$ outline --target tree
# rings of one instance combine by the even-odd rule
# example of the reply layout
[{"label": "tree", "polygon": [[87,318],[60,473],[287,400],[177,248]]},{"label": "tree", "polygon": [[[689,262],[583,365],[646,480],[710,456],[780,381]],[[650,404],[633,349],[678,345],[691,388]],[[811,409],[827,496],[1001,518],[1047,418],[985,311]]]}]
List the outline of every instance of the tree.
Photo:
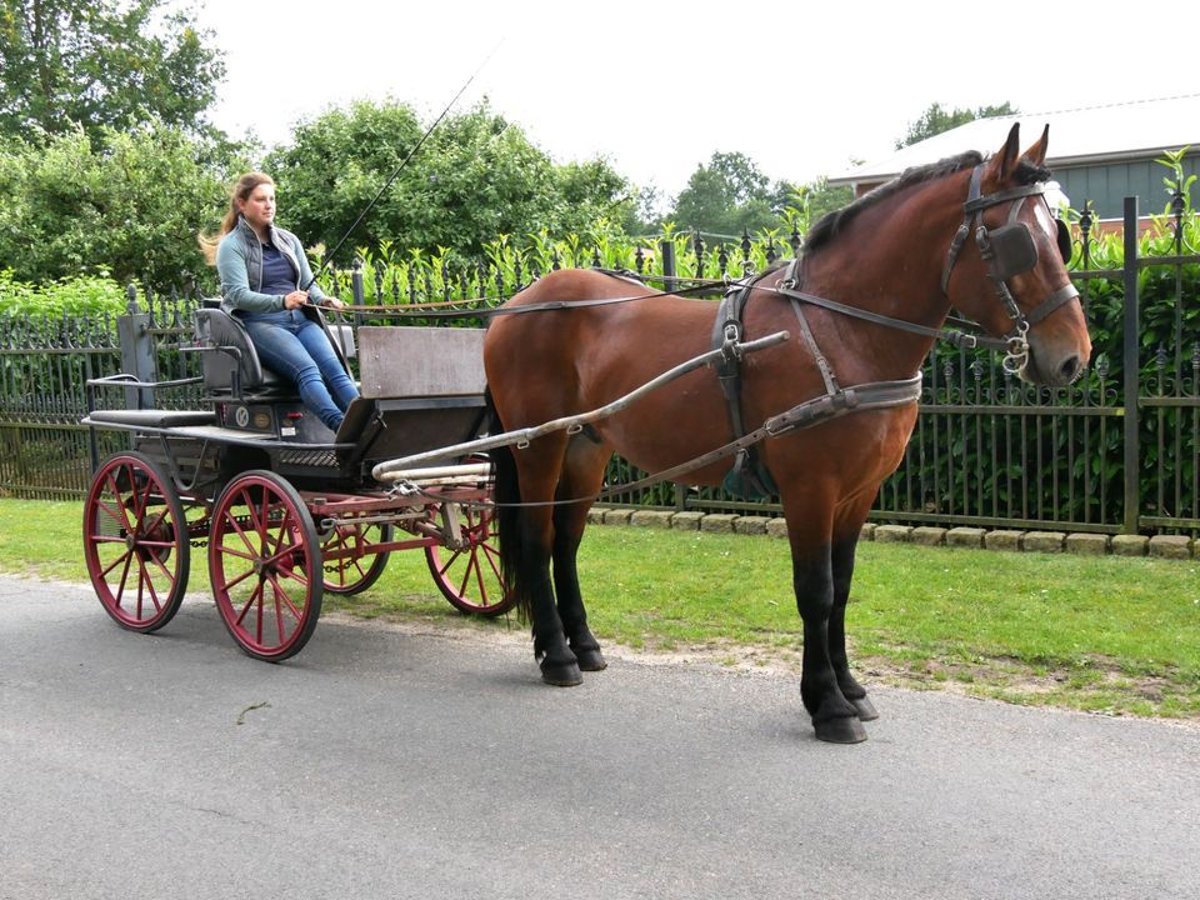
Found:
[{"label": "tree", "polygon": [[621,218],[629,185],[602,160],[558,167],[526,137],[521,128],[492,112],[485,101],[468,112],[445,118],[386,190],[382,190],[426,130],[410,107],[395,101],[358,101],[345,110],[335,109],[296,127],[292,144],[273,149],[263,166],[276,179],[280,194],[280,221],[311,244],[322,242],[331,250],[375,198],[380,197],[337,257],[345,265],[356,246],[378,248],[384,241],[400,247],[427,250],[450,246],[466,255],[479,254],[484,245],[503,234],[585,231],[601,220]]},{"label": "tree", "polygon": [[779,217],[773,208],[771,183],[753,161],[740,152],[727,153],[715,152],[708,164],[699,166],[677,198],[672,216],[678,226],[715,234],[738,235],[745,231],[754,232],[762,228],[778,225]]},{"label": "tree", "polygon": [[152,121],[196,131],[209,128],[202,117],[215,98],[216,86],[225,75],[221,52],[208,44],[211,32],[197,29],[189,11],[164,12],[167,0],[0,0],[0,133],[25,138],[38,131],[52,136],[69,133],[77,124],[93,139],[105,126],[123,131]]},{"label": "tree", "polygon": [[142,280],[159,289],[180,286],[194,278],[212,288],[211,273],[202,259],[196,238],[201,227],[213,232],[228,201],[227,183],[246,166],[245,160],[226,156],[227,146],[160,123],[119,131],[102,126],[95,141],[80,128],[34,143],[11,138],[0,143],[0,259],[17,280],[39,283],[105,270],[122,283]]},{"label": "tree", "polygon": [[997,106],[982,106],[973,110],[957,108],[948,112],[937,102],[932,103],[916,121],[909,124],[905,137],[895,142],[895,148],[898,150],[979,118],[1016,114],[1018,110],[1014,108],[1007,101]]}]

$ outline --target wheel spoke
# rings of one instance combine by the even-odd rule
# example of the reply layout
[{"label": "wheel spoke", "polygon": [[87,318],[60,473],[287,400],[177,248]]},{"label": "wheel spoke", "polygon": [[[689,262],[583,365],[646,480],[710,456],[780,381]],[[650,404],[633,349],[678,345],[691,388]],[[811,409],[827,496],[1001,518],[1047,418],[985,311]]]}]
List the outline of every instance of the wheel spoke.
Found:
[{"label": "wheel spoke", "polygon": [[139,567],[139,578],[138,607],[137,614],[139,619],[143,618],[144,598],[141,583],[143,583],[156,612],[160,612],[162,608],[149,571],[143,562]]},{"label": "wheel spoke", "polygon": [[[232,532],[240,536],[249,554],[246,558],[255,558],[259,555],[256,549],[237,520],[232,513],[232,509],[236,504],[231,502],[226,508],[225,517],[228,524],[232,527]],[[249,505],[249,499],[243,489],[242,494],[243,504],[247,507],[253,526],[253,511]]]},{"label": "wheel spoke", "polygon": [[439,575],[444,577],[458,559],[462,554],[463,550],[456,550],[449,556],[447,561],[444,566],[441,566],[438,571]]},{"label": "wheel spoke", "polygon": [[251,593],[240,613],[236,616],[235,621],[238,626],[244,628],[243,621],[252,606],[255,602],[256,597],[260,597],[263,591],[263,583],[261,580]]},{"label": "wheel spoke", "polygon": [[[125,553],[118,557],[109,565],[100,572],[101,577],[105,577],[122,562],[127,561],[132,553],[132,549],[127,549]],[[123,539],[119,543],[124,544]]]}]

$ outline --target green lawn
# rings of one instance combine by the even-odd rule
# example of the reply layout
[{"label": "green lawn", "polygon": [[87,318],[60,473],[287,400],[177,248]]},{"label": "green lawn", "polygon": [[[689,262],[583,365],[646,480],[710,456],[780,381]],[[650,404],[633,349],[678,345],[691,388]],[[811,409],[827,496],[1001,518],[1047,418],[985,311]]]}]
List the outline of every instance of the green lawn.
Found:
[{"label": "green lawn", "polygon": [[[977,695],[1115,713],[1200,718],[1200,562],[1012,553],[865,543],[860,548],[848,626],[855,664],[867,682],[952,688]],[[580,567],[594,631],[603,639],[647,652],[683,652],[737,665],[796,667],[801,629],[790,587],[790,566],[785,542],[767,538],[607,526],[592,528],[584,542]],[[51,579],[86,581],[80,556],[80,503],[0,500],[0,571]],[[363,616],[378,616],[484,630],[520,627],[515,620],[478,621],[462,618],[435,592],[421,553],[396,554],[378,585],[358,598],[326,597],[327,606]],[[193,553],[191,593],[207,592],[206,565],[202,550]]]}]

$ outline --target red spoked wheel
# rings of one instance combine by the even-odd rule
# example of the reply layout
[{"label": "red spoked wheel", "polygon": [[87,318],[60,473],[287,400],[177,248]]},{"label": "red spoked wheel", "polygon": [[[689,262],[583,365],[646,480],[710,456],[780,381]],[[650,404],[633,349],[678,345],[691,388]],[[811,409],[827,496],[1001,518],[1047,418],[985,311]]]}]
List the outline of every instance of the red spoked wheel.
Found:
[{"label": "red spoked wheel", "polygon": [[229,633],[245,652],[256,658],[273,662],[283,661],[299,652],[311,637],[319,617],[323,591],[319,543],[310,514],[295,487],[270,471],[256,470],[240,474],[225,487],[214,506],[209,539],[209,571],[216,604]]},{"label": "red spoked wheel", "polygon": [[337,524],[321,544],[323,563],[324,590],[338,595],[353,595],[366,590],[374,584],[382,574],[388,561],[389,551],[378,552],[371,549],[373,545],[393,541],[394,527],[390,524],[345,522]]},{"label": "red spoked wheel", "polygon": [[512,608],[515,599],[504,583],[500,567],[500,554],[497,541],[494,514],[491,509],[465,504],[456,507],[463,520],[463,547],[457,550],[437,544],[426,547],[426,560],[435,582],[446,599],[460,612],[491,617],[500,615]]},{"label": "red spoked wheel", "polygon": [[180,498],[158,465],[139,452],[130,451],[111,455],[95,473],[84,505],[83,526],[84,557],[92,584],[106,612],[123,628],[149,634],[167,624],[178,610],[187,587],[190,557],[187,526]]}]

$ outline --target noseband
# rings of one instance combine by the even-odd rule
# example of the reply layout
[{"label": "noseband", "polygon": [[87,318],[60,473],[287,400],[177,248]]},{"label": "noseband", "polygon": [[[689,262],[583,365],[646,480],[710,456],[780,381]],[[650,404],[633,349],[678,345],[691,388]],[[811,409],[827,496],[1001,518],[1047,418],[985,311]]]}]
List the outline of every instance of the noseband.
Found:
[{"label": "noseband", "polygon": [[[1027,316],[1016,303],[1007,283],[1013,276],[1032,270],[1038,262],[1037,247],[1029,228],[1017,219],[1027,197],[1036,196],[1044,198],[1046,184],[1042,182],[1020,186],[988,195],[981,195],[982,164],[972,171],[967,201],[964,205],[964,219],[952,241],[942,273],[941,289],[948,294],[949,281],[960,252],[972,230],[981,256],[988,266],[988,276],[1014,324],[1012,329],[1005,337],[1006,346],[1005,369],[1015,374],[1027,364],[1029,349],[1026,333],[1061,306],[1078,296],[1078,291],[1071,282],[1048,296]],[[981,218],[983,210],[1008,202],[1012,203],[1005,225],[990,230]],[[1057,244],[1064,263],[1069,259],[1071,246],[1070,236],[1064,221],[1054,217],[1057,227]]]}]

